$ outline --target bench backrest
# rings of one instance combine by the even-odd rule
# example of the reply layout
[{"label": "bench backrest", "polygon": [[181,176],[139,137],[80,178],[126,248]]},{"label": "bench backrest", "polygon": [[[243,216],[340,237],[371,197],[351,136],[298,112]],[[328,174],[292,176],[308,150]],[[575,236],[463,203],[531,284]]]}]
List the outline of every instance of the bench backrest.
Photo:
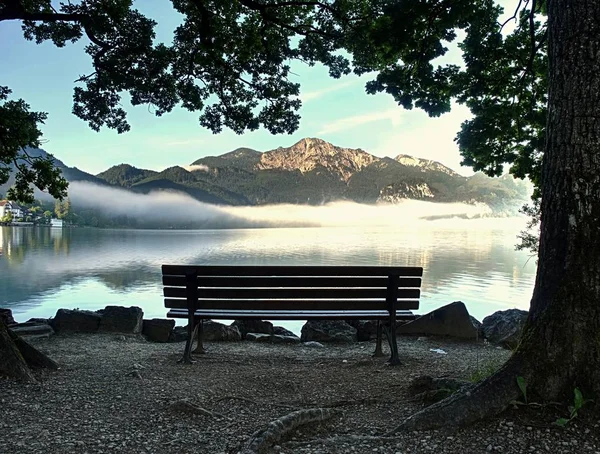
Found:
[{"label": "bench backrest", "polygon": [[239,310],[284,311],[349,311],[374,310],[397,311],[418,309],[422,271],[421,267],[351,266],[212,266],[162,265],[165,307],[171,309],[210,309],[228,311]]}]

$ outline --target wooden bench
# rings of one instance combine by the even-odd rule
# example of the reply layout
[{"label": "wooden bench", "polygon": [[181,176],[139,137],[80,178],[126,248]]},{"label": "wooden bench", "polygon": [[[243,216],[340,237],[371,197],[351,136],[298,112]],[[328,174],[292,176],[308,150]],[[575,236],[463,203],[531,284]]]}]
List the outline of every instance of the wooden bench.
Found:
[{"label": "wooden bench", "polygon": [[165,301],[165,307],[169,309],[168,317],[188,319],[188,336],[182,361],[191,362],[191,348],[195,335],[198,330],[198,349],[202,351],[202,319],[258,319],[262,320],[357,319],[378,321],[376,354],[381,354],[382,327],[386,332],[391,352],[390,364],[400,364],[396,339],[396,320],[411,320],[415,317],[411,310],[418,309],[423,268],[419,267],[359,266],[211,266],[163,265],[162,270]]}]

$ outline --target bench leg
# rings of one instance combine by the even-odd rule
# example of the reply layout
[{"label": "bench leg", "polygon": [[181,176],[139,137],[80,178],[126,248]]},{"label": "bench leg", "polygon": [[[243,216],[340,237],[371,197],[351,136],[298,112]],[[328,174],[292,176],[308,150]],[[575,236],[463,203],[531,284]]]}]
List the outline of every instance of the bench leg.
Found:
[{"label": "bench leg", "polygon": [[201,319],[197,324],[196,328],[197,334],[197,345],[196,349],[191,353],[195,354],[202,354],[206,353],[206,351],[203,345],[203,319]]},{"label": "bench leg", "polygon": [[401,363],[399,359],[397,343],[395,329],[384,325],[383,328],[390,348],[391,354],[390,358],[388,360],[389,365],[400,365]]},{"label": "bench leg", "polygon": [[396,325],[397,324],[393,323],[390,328],[388,332],[388,340],[390,344],[391,353],[391,357],[388,361],[390,365],[400,365],[401,363],[399,358],[397,342],[396,333]]},{"label": "bench leg", "polygon": [[381,321],[377,321],[377,333],[376,348],[374,354],[373,352],[373,357],[380,357],[384,356],[382,349],[382,325]]},{"label": "bench leg", "polygon": [[191,356],[191,350],[194,338],[196,337],[197,331],[199,324],[194,324],[193,322],[189,322],[188,325],[188,339],[187,339],[183,356],[178,362],[186,364],[191,364],[195,363]]}]

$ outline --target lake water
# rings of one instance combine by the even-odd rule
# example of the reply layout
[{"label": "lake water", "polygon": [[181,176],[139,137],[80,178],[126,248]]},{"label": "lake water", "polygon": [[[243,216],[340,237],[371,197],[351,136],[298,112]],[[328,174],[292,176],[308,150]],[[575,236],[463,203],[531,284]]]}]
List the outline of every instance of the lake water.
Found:
[{"label": "lake water", "polygon": [[[463,300],[471,314],[480,319],[498,310],[510,308],[528,309],[535,276],[535,260],[529,258],[527,253],[514,251],[515,236],[523,225],[523,219],[493,219],[424,221],[399,228],[365,226],[361,227],[235,229],[182,231],[154,230],[113,230],[74,228],[68,229],[0,227],[0,307],[11,308],[18,322],[34,317],[51,317],[60,308],[100,309],[107,305],[141,306],[146,317],[165,317],[166,311],[163,307],[160,264],[226,264],[423,266],[424,272],[420,314],[454,301]],[[299,333],[301,322],[279,323]]]}]

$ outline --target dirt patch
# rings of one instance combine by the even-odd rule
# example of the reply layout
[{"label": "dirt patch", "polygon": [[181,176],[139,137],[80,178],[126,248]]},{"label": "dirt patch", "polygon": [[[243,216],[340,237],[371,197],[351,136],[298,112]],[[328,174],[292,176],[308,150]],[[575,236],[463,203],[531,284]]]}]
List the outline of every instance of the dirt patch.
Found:
[{"label": "dirt patch", "polygon": [[387,439],[378,438],[424,405],[407,394],[408,383],[420,375],[445,376],[466,379],[483,375],[507,359],[510,352],[487,345],[418,338],[399,338],[399,349],[403,366],[387,367],[385,358],[371,358],[374,342],[310,348],[301,345],[278,345],[247,342],[207,343],[208,353],[197,357],[198,361],[192,365],[176,364],[183,351],[183,344],[152,344],[140,337],[109,334],[58,336],[34,341],[35,345],[60,364],[61,370],[54,372],[38,372],[39,383],[27,385],[0,379],[0,452],[7,454],[36,453],[236,453],[251,434],[276,419],[296,410],[327,406],[339,410],[336,416],[323,423],[307,425],[296,430],[269,451],[283,453],[465,453],[488,452],[521,453],[541,452],[564,453],[587,452],[600,454],[599,422],[581,417],[563,428],[552,425],[548,417],[536,419],[536,413],[515,411],[452,434],[436,431],[411,433]]}]

